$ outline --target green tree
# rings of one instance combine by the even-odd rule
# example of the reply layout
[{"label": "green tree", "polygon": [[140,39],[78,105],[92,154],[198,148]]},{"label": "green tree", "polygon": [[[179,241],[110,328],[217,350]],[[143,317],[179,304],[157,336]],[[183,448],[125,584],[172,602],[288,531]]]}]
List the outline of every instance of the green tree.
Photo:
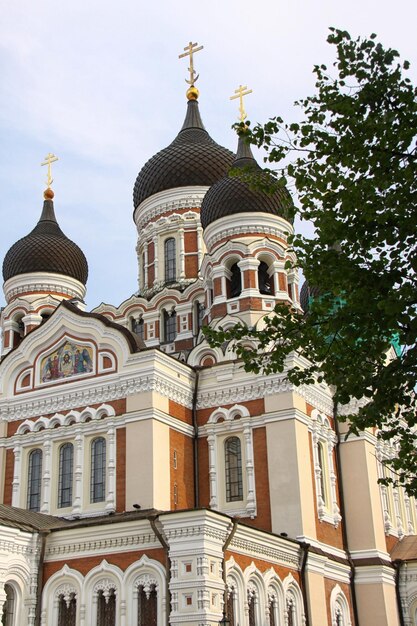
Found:
[{"label": "green tree", "polygon": [[[298,259],[297,263],[315,294],[305,315],[282,305],[277,307],[263,330],[238,326],[227,332],[208,332],[209,340],[219,345],[232,340],[248,371],[283,372],[297,385],[323,379],[335,389],[335,406],[348,405],[351,398],[367,400],[349,419],[353,433],[377,426],[383,438],[392,439],[398,447],[398,457],[391,462],[400,482],[406,485],[409,492],[417,495],[416,412],[417,358],[417,237],[416,133],[417,125],[417,91],[405,75],[409,62],[400,63],[398,52],[378,44],[375,35],[354,40],[347,32],[331,28],[328,41],[337,48],[336,60],[330,73],[324,65],[314,67],[316,81],[314,94],[296,103],[301,111],[302,122],[288,123],[277,117],[247,133],[250,141],[267,149],[267,162],[281,164],[274,172],[279,186],[285,184],[296,190],[295,213],[302,219],[311,221],[315,230],[314,239],[296,234],[291,242]],[[307,358],[310,363],[305,368],[287,367],[287,357],[294,351]],[[255,352],[244,348],[239,340],[249,338],[256,340],[260,349]],[[393,342],[396,346],[396,358],[386,357]]]}]

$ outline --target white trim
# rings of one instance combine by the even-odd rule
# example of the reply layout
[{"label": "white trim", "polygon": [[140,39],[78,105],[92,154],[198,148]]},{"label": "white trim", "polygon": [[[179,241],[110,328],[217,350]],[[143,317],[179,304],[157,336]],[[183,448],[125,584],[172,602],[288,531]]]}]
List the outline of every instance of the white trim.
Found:
[{"label": "white trim", "polygon": [[57,273],[39,272],[32,272],[30,273],[20,274],[9,279],[4,283],[3,288],[7,303],[11,303],[12,299],[27,293],[48,292],[53,293],[58,300],[60,295],[83,300],[86,293],[86,287],[79,281],[71,277]]}]

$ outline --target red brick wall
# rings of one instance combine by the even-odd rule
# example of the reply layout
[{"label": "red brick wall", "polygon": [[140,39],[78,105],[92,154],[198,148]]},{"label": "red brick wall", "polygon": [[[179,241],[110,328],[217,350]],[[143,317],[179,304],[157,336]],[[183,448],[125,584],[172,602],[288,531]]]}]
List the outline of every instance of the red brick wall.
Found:
[{"label": "red brick wall", "polygon": [[14,471],[14,452],[10,449],[6,449],[6,459],[4,481],[5,481],[4,488],[4,505],[12,505],[12,486]]},{"label": "red brick wall", "polygon": [[354,619],[352,607],[350,587],[348,584],[326,578],[324,580],[327,612],[328,620],[328,625],[331,626],[332,624],[330,605],[330,601],[331,593],[334,587],[338,584],[345,595],[349,606],[350,616],[353,625],[354,623]]},{"label": "red brick wall", "polygon": [[[193,451],[193,439],[186,435],[177,431],[170,429],[170,472],[171,494],[171,510],[194,508],[194,474]],[[174,488],[175,484],[177,488],[177,504],[174,500]],[[176,452],[177,462],[177,466],[175,470],[174,466],[174,450]]]},{"label": "red brick wall", "polygon": [[178,419],[188,424],[192,425],[192,410],[179,404],[172,400],[169,400],[169,415]]},{"label": "red brick wall", "polygon": [[226,561],[232,556],[238,565],[244,570],[253,562],[260,572],[264,572],[268,570],[272,567],[282,581],[290,572],[296,581],[300,584],[300,575],[298,571],[274,564],[269,561],[267,561],[238,553],[236,553],[231,550],[226,550]]},{"label": "red brick wall", "polygon": [[257,506],[257,515],[254,519],[246,518],[244,520],[246,524],[268,531],[272,531],[270,502],[269,479],[268,473],[267,454],[266,429],[265,427],[253,429],[254,468],[255,472],[256,498]]}]

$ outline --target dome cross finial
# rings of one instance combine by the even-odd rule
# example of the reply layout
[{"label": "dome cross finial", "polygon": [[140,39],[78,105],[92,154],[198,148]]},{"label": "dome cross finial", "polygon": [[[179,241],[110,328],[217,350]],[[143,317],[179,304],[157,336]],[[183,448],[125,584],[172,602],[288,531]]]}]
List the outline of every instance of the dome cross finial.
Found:
[{"label": "dome cross finial", "polygon": [[45,158],[44,162],[41,163],[41,167],[42,166],[48,165],[47,176],[46,181],[47,189],[46,191],[50,190],[51,185],[53,181],[51,164],[59,159],[54,154],[50,153],[49,152]]},{"label": "dome cross finial", "polygon": [[191,86],[187,91],[187,99],[197,99],[199,92],[195,87],[195,83],[199,77],[194,68],[193,55],[204,48],[204,46],[197,47],[199,43],[194,43],[193,44],[191,40],[188,45],[184,49],[185,52],[179,55],[180,59],[188,56],[190,57],[189,66],[188,70],[190,74],[189,79],[184,80]]},{"label": "dome cross finial", "polygon": [[240,103],[239,104],[239,114],[240,112],[239,119],[243,123],[247,117],[246,110],[245,112],[243,97],[252,93],[251,88],[250,90],[245,86],[240,85],[238,89],[235,90],[235,95],[231,96],[229,100],[233,100],[239,98]]}]

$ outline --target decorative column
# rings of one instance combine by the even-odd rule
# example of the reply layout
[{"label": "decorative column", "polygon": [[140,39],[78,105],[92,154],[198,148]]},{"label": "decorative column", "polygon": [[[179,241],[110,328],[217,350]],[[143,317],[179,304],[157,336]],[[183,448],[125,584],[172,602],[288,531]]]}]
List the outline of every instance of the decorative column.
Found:
[{"label": "decorative column", "polygon": [[142,260],[143,260],[140,253],[140,241],[139,236],[137,240],[136,248],[135,248],[137,256],[138,278],[138,289],[144,288],[144,285],[142,284],[143,280],[144,272],[144,268],[142,268]]},{"label": "decorative column", "polygon": [[258,259],[251,257],[240,260],[237,264],[241,272],[242,286],[242,294],[251,295],[259,295],[259,291],[257,277],[257,271],[260,263]]},{"label": "decorative column", "polygon": [[108,511],[114,511],[115,509],[116,476],[115,442],[115,429],[113,424],[109,424],[109,428],[107,432],[108,460],[107,470],[108,482],[105,510]]},{"label": "decorative column", "polygon": [[215,444],[216,440],[214,433],[210,433],[207,438],[209,454],[209,471],[210,493],[210,507],[214,509],[218,509],[217,496],[217,472],[216,468],[217,462],[217,457]]},{"label": "decorative column", "polygon": [[159,251],[158,240],[158,236],[155,234],[153,238],[154,250],[154,285],[157,285],[160,279],[159,274]]},{"label": "decorative column", "polygon": [[146,242],[144,243],[143,256],[144,261],[143,272],[143,282],[144,280],[143,288],[146,289],[148,288],[148,243]]},{"label": "decorative column", "polygon": [[51,507],[51,446],[52,448],[51,440],[49,436],[47,436],[44,441],[43,446],[43,471],[42,475],[43,485],[42,491],[43,497],[43,501],[41,507],[40,512],[46,514],[50,513]]},{"label": "decorative column", "polygon": [[75,494],[73,504],[72,513],[77,515],[81,513],[83,502],[83,471],[84,443],[84,439],[81,433],[81,430],[77,429],[76,432],[74,448],[75,448],[75,473],[74,471],[75,487],[74,492]]},{"label": "decorative column", "polygon": [[184,232],[184,228],[180,227],[182,228],[179,228],[179,253],[180,269],[179,278],[180,280],[185,279],[185,255]]},{"label": "decorative column", "polygon": [[203,230],[201,226],[197,226],[197,242],[198,264],[198,278],[201,278],[201,273],[200,273],[202,261],[203,259]]},{"label": "decorative column", "polygon": [[20,500],[21,484],[21,445],[16,445],[13,450],[14,454],[14,470],[12,488],[12,505],[17,507],[21,506]]},{"label": "decorative column", "polygon": [[252,437],[252,431],[249,424],[246,424],[243,432],[245,441],[246,463],[247,489],[247,511],[252,518],[255,516],[256,510],[255,487],[254,468]]}]

